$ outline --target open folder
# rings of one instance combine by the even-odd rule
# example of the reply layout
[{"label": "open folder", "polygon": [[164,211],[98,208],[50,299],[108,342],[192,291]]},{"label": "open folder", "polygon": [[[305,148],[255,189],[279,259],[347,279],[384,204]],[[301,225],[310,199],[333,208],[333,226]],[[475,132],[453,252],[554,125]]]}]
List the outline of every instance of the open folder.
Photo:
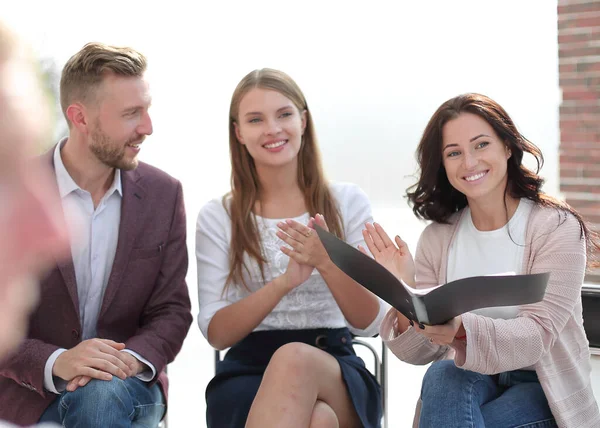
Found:
[{"label": "open folder", "polygon": [[334,264],[350,277],[391,305],[410,319],[430,325],[442,324],[459,315],[477,309],[504,306],[512,306],[535,303],[543,299],[550,273],[544,273],[525,275],[512,275],[480,276],[465,278],[427,289],[415,289],[398,279],[379,263],[320,227],[316,225],[316,230],[327,252]]}]

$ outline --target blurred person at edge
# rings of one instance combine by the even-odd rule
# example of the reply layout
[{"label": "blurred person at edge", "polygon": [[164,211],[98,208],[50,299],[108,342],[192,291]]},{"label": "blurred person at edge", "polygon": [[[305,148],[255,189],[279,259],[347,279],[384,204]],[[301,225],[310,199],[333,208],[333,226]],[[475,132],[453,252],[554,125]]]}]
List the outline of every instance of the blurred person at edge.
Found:
[{"label": "blurred person at edge", "polygon": [[[39,300],[39,285],[37,277],[43,274],[56,260],[66,256],[68,249],[68,239],[58,200],[52,196],[49,185],[50,174],[42,166],[31,161],[35,148],[40,146],[50,129],[50,116],[44,107],[45,103],[38,76],[29,53],[26,48],[4,24],[0,21],[0,361],[13,353],[26,335],[29,315]],[[0,427],[9,426],[0,421]]]}]

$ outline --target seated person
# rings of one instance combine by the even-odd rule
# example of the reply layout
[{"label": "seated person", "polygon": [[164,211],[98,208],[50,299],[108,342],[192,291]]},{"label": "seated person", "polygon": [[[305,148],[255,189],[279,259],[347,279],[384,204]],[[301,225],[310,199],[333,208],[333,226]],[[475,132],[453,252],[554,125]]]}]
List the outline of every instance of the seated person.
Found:
[{"label": "seated person", "polygon": [[413,287],[429,287],[466,277],[511,272],[522,274],[551,272],[544,299],[539,303],[514,307],[490,308],[463,314],[443,325],[431,326],[416,323],[392,308],[381,325],[381,335],[392,352],[404,362],[421,365],[433,362],[424,376],[416,425],[424,427],[600,427],[600,414],[591,388],[589,347],[582,324],[581,288],[586,267],[586,249],[598,249],[598,244],[578,213],[566,204],[541,192],[542,178],[522,163],[524,153],[532,155],[540,167],[543,159],[539,149],[521,135],[504,109],[488,97],[476,94],[465,94],[448,100],[435,113],[428,123],[417,150],[421,172],[418,182],[408,196],[417,217],[433,221],[421,235],[414,262],[404,242],[398,236],[393,243],[380,225],[368,225],[364,232],[367,245],[378,262]]},{"label": "seated person", "polygon": [[216,349],[230,348],[206,391],[208,427],[306,427],[311,426],[378,427],[381,419],[381,391],[377,382],[353,350],[351,333],[369,336],[375,335],[386,309],[381,301],[338,269],[329,258],[314,229],[316,223],[327,228],[353,245],[363,243],[361,231],[366,221],[371,221],[371,208],[366,196],[355,184],[328,184],[323,175],[312,118],[303,94],[294,81],[284,73],[269,68],[250,72],[238,85],[232,97],[229,121],[229,143],[232,165],[231,193],[204,206],[198,215],[196,245],[200,313],[198,319],[202,333]]},{"label": "seated person", "polygon": [[135,50],[90,43],[85,46],[68,61],[62,72],[60,94],[63,111],[69,125],[69,135],[38,160],[53,169],[50,192],[60,197],[71,238],[71,259],[57,264],[41,283],[41,305],[32,313],[28,335],[16,354],[0,364],[0,418],[19,424],[52,421],[64,426],[121,427],[134,425],[157,426],[164,414],[167,396],[165,367],[179,352],[192,320],[185,278],[187,267],[185,216],[181,184],[164,172],[138,161],[137,155],[146,136],[152,134],[152,123],[148,111],[151,101],[148,84],[145,78],[146,58]]}]

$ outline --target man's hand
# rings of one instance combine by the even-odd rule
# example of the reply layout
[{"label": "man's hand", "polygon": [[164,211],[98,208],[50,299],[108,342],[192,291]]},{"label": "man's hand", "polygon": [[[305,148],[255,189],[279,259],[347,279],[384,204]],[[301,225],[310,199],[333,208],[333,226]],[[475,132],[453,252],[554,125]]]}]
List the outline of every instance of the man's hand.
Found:
[{"label": "man's hand", "polygon": [[[135,357],[131,354],[127,352],[123,351],[118,351],[122,354],[121,357],[127,360],[127,364],[131,370],[129,377],[133,377],[144,371],[146,369],[146,365],[142,363]],[[67,385],[66,390],[70,392],[74,391],[78,388],[87,385],[92,378],[88,376],[79,375],[72,379]]]},{"label": "man's hand", "polygon": [[127,378],[132,372],[132,368],[127,364],[132,362],[120,352],[126,345],[105,339],[91,339],[82,342],[73,348],[62,353],[56,360],[52,370],[52,374],[66,381],[70,381],[78,376],[86,376],[97,379],[104,380],[111,380],[113,375],[123,379]]},{"label": "man's hand", "polygon": [[128,377],[134,377],[136,376],[145,370],[147,366],[141,362],[134,356],[128,352],[120,351],[121,356],[126,362],[131,371]]}]

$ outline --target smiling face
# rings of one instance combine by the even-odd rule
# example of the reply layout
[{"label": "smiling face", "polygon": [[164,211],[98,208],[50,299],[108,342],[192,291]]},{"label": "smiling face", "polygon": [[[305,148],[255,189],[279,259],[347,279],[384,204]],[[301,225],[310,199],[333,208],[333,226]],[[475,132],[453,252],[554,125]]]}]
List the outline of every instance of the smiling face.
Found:
[{"label": "smiling face", "polygon": [[490,124],[479,116],[471,113],[461,113],[458,117],[447,122],[442,128],[442,158],[449,182],[457,190],[465,195],[470,203],[478,201],[498,198],[502,201],[507,182],[507,161],[510,157],[510,151],[504,143],[498,136]]},{"label": "smiling face", "polygon": [[235,123],[235,131],[238,142],[244,145],[252,157],[257,168],[266,167],[276,167],[289,165],[296,160],[302,144],[302,138],[306,125],[306,111],[299,111],[292,101],[277,91],[258,88],[252,88],[240,101],[237,119]]},{"label": "smiling face", "polygon": [[151,103],[151,99],[148,82],[142,77],[120,76],[108,73],[98,91],[98,107],[92,110],[90,137],[90,149],[101,162],[110,167],[128,170],[136,168],[138,164],[137,156],[140,150],[140,145],[148,135],[152,134],[153,130],[152,123],[148,111]]}]

